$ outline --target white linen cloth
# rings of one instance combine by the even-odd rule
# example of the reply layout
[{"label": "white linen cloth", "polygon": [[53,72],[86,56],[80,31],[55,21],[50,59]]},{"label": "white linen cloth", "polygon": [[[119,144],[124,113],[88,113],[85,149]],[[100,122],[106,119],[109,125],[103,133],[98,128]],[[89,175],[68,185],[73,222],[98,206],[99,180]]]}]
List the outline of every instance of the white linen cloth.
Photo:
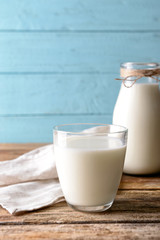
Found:
[{"label": "white linen cloth", "polygon": [[52,204],[64,200],[63,194],[57,177],[57,173],[55,164],[54,153],[53,145],[48,145],[27,153],[13,160],[5,161],[0,163],[0,205],[4,208],[10,213],[14,215],[26,211],[30,211],[38,209]]}]

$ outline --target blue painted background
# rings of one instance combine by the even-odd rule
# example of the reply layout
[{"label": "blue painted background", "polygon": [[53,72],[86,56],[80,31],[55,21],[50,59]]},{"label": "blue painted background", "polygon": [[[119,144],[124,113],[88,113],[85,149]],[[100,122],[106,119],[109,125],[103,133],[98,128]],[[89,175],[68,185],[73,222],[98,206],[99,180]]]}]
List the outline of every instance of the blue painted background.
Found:
[{"label": "blue painted background", "polygon": [[121,62],[128,61],[143,61],[148,62],[153,61],[160,62],[160,0],[154,0],[66,0],[0,0],[0,142],[52,142],[52,129],[54,125],[65,123],[80,122],[99,122],[110,123],[112,119],[112,114],[115,102],[118,94],[120,83],[113,79],[119,75],[119,66]]}]

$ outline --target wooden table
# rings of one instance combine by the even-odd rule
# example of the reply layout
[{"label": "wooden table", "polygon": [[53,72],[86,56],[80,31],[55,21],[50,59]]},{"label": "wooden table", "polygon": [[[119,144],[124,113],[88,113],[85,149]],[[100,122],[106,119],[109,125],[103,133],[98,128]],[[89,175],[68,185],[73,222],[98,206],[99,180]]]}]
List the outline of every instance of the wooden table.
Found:
[{"label": "wooden table", "polygon": [[[83,213],[74,211],[64,202],[32,212],[17,216],[12,216],[5,210],[0,207],[0,239],[49,239],[86,239],[90,240],[109,239],[156,239],[160,239],[160,175],[145,177],[138,177],[123,175],[119,190],[114,203],[111,209],[103,213]],[[43,144],[0,144],[0,159],[1,161],[14,158]]]}]

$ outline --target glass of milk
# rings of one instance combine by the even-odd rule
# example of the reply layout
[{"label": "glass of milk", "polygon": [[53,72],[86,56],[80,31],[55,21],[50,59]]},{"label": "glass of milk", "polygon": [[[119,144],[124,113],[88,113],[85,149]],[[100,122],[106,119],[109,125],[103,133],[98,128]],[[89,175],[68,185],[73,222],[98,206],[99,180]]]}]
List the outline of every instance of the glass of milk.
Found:
[{"label": "glass of milk", "polygon": [[120,181],[122,174],[126,150],[127,138],[127,128],[121,126],[102,124],[70,124],[66,125],[56,126],[54,130],[54,147],[57,171],[63,193],[67,202],[73,209],[82,211],[97,212],[105,211],[112,206]]}]

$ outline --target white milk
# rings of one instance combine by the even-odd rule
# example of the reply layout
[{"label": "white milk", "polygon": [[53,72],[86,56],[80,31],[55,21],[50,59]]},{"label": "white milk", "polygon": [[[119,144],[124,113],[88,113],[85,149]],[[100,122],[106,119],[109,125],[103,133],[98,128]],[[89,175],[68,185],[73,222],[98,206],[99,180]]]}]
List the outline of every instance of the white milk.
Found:
[{"label": "white milk", "polygon": [[125,156],[124,172],[131,174],[150,174],[155,173],[160,171],[160,92],[158,83],[153,84],[147,83],[136,83],[131,88],[127,88],[122,85],[117,101],[114,111],[113,118],[113,124],[116,124],[124,126],[128,128],[128,137],[126,157]]},{"label": "white milk", "polygon": [[122,143],[120,139],[114,138],[94,136],[90,137],[84,136],[86,137],[72,137],[68,138],[67,142],[67,146],[63,148],[55,146],[56,164],[61,185],[63,192],[68,203],[73,205],[86,206],[94,206],[103,205],[107,203],[112,203],[116,194],[120,181],[122,173],[123,167],[126,148]]}]

